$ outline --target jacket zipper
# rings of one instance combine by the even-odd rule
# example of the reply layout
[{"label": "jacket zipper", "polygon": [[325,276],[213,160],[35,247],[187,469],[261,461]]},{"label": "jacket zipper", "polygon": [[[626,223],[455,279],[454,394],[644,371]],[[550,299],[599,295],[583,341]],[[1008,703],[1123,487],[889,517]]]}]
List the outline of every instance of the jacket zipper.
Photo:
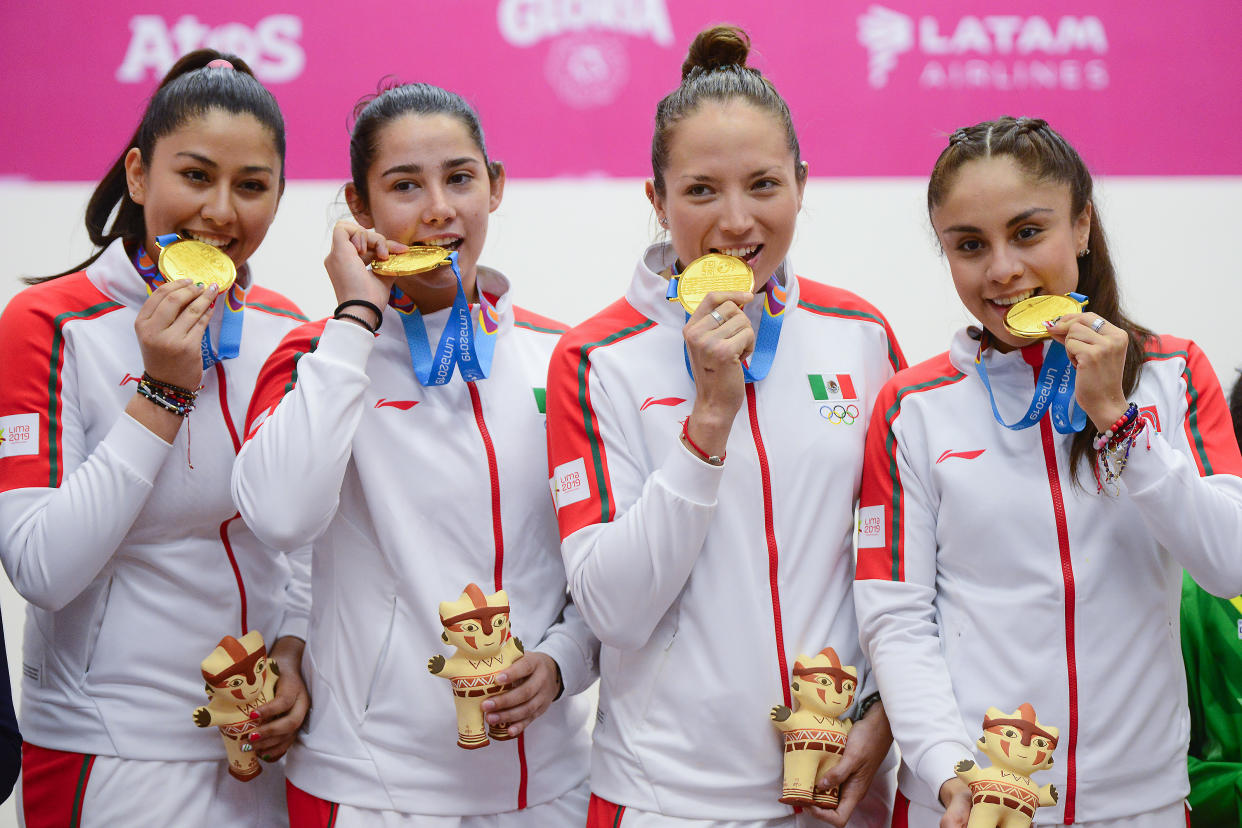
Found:
[{"label": "jacket zipper", "polygon": [[792,707],[792,701],[783,634],[778,575],[779,557],[775,532],[769,464],[758,421],[756,396],[753,383],[747,383],[746,388],[747,405],[752,435],[760,468],[763,496],[765,530],[769,569],[769,580],[778,663],[785,706]]},{"label": "jacket zipper", "polygon": [[[483,415],[480,395],[475,382],[467,382],[476,424],[484,445],[488,466],[491,494],[491,505],[495,554],[494,573],[494,589],[498,591],[503,589],[503,570],[504,552],[503,529],[501,515],[500,490],[498,467],[494,446]],[[527,808],[527,797],[528,777],[525,750],[525,732],[517,737],[517,751],[519,763],[519,781],[517,801],[517,808],[521,810]]]},{"label": "jacket zipper", "polygon": [[[1078,719],[1078,702],[1075,639],[1075,583],[1071,557],[1065,508],[1059,476],[1051,418],[1045,415],[1040,422],[1040,430],[1049,486],[1052,498],[1057,534],[1065,603],[1064,615],[1068,686],[1069,720],[1067,747],[1067,775],[1063,817],[1064,824],[1073,824],[1075,817],[1076,787],[1076,750]],[[1043,348],[1029,347],[1023,350],[1023,356],[1033,369],[1036,383],[1039,382]]]}]

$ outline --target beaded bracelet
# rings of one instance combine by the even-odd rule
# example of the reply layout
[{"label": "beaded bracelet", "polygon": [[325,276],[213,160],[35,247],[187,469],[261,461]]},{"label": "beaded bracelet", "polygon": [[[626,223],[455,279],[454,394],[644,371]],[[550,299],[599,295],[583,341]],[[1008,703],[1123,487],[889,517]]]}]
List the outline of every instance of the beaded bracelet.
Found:
[{"label": "beaded bracelet", "polygon": [[1125,411],[1111,427],[1105,432],[1097,434],[1093,441],[1093,448],[1098,451],[1105,448],[1119,436],[1125,433],[1138,417],[1138,409],[1136,404],[1131,401]]},{"label": "beaded bracelet", "polygon": [[145,372],[137,387],[137,393],[165,410],[184,418],[195,408],[196,392],[154,379]]},{"label": "beaded bracelet", "polygon": [[719,455],[711,455],[701,449],[690,437],[688,433],[689,416],[683,422],[683,427],[681,433],[681,438],[690,449],[700,457],[703,461],[715,466],[719,466],[723,465],[727,453],[723,452]]}]

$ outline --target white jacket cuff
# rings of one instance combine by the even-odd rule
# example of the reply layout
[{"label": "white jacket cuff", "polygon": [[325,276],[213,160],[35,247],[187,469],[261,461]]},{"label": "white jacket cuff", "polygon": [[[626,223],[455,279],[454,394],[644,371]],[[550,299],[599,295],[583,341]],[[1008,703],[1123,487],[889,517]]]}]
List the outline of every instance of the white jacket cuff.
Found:
[{"label": "white jacket cuff", "polygon": [[547,655],[555,661],[559,669],[563,688],[563,697],[575,695],[583,691],[593,683],[597,675],[597,671],[593,654],[584,651],[571,636],[553,631],[531,651]]},{"label": "white jacket cuff", "polygon": [[723,474],[724,467],[706,463],[678,440],[678,449],[670,453],[666,461],[655,473],[661,485],[678,496],[691,502],[706,506],[715,506]]},{"label": "white jacket cuff", "polygon": [[325,325],[316,352],[322,359],[355,367],[363,372],[371,352],[374,348],[377,337],[355,323],[345,320],[329,319]]},{"label": "white jacket cuff", "polygon": [[168,443],[128,414],[123,412],[114,425],[104,441],[108,450],[121,460],[134,474],[149,484],[153,484],[158,473],[166,461],[173,444]]},{"label": "white jacket cuff", "polygon": [[951,742],[942,742],[931,746],[923,755],[916,772],[919,778],[930,788],[933,797],[938,798],[941,786],[950,779],[955,777],[955,765],[964,759],[974,760],[975,756],[973,751],[970,747]]}]

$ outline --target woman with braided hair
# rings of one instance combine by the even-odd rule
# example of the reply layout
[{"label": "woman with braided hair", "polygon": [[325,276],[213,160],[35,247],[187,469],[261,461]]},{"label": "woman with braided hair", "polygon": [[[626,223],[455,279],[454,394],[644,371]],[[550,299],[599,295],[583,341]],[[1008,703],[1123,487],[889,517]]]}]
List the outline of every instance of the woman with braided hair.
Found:
[{"label": "woman with braided hair", "polygon": [[[1182,567],[1221,596],[1241,592],[1242,464],[1216,374],[1193,341],[1150,333],[1122,313],[1115,274],[1086,167],[1075,150],[1042,120],[1008,117],[957,130],[935,164],[927,190],[930,217],[962,302],[979,323],[956,334],[948,352],[898,374],[881,390],[869,431],[861,503],[856,596],[862,642],[873,664],[902,755],[897,812],[912,826],[965,826],[973,794],[953,773],[958,762],[980,759],[974,743],[986,710],[1031,704],[1042,722],[1060,729],[1053,766],[1039,775],[1058,789],[1059,802],[1035,811],[1036,823],[1169,828],[1185,824],[1188,712],[1176,630]],[[1056,301],[1064,306],[1031,326],[1022,317]]]}]

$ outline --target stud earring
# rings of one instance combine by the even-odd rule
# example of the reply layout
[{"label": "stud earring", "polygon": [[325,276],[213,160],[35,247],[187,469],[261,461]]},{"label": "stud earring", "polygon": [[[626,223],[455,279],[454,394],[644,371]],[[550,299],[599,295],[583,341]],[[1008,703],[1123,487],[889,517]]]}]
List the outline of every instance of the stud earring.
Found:
[{"label": "stud earring", "polygon": [[669,222],[666,216],[659,219],[659,223],[663,228],[667,229],[669,226]]},{"label": "stud earring", "polygon": [[1087,256],[1090,252],[1089,247],[1086,247],[1077,253],[1077,257],[1081,259]]}]

